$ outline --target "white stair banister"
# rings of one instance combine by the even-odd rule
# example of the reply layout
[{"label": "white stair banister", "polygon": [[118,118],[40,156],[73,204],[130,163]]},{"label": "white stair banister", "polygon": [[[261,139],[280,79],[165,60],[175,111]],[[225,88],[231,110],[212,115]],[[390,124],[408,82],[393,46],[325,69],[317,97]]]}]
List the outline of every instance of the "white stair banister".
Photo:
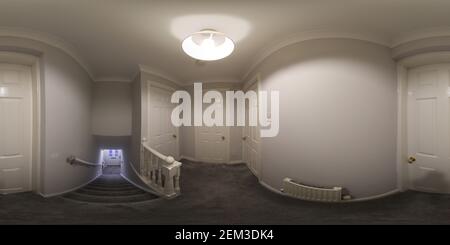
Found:
[{"label": "white stair banister", "polygon": [[180,194],[180,186],[179,182],[180,174],[180,170],[182,163],[177,161],[171,156],[166,156],[157,151],[149,146],[144,142],[142,144],[142,162],[140,176],[147,185],[162,195],[169,198],[175,197]]}]

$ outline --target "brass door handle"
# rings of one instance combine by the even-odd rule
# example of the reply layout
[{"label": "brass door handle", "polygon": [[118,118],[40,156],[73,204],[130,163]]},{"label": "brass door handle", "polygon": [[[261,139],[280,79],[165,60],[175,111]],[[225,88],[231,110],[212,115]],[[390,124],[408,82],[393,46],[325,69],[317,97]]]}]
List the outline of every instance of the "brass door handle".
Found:
[{"label": "brass door handle", "polygon": [[408,163],[411,164],[416,161],[416,158],[411,156],[411,157],[408,158]]}]

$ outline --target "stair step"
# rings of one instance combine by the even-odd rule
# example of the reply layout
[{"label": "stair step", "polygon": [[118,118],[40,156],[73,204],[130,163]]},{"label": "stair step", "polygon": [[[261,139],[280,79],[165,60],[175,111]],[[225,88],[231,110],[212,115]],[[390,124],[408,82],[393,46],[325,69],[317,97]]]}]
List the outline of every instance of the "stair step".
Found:
[{"label": "stair step", "polygon": [[134,186],[128,183],[124,184],[104,184],[92,183],[89,185],[99,187],[118,187],[116,188],[125,187],[123,188],[130,187],[134,187]]},{"label": "stair step", "polygon": [[151,200],[159,198],[158,196],[146,192],[136,187],[123,178],[119,175],[102,175],[96,180],[80,189],[67,194],[63,196],[66,199],[83,202],[94,203],[112,204],[117,203],[133,203]]},{"label": "stair step", "polygon": [[85,195],[80,193],[74,192],[69,194],[64,198],[68,198],[73,200],[80,201],[95,203],[107,203],[111,204],[118,203],[132,203],[146,201],[150,200],[155,199],[156,196],[154,196],[148,193],[141,194],[129,196],[107,196]]},{"label": "stair step", "polygon": [[130,196],[138,194],[144,194],[147,192],[145,192],[140,189],[136,188],[128,190],[113,190],[109,191],[101,190],[89,189],[83,188],[78,190],[75,192],[89,195],[108,196]]},{"label": "stair step", "polygon": [[98,186],[91,186],[89,185],[82,188],[87,189],[102,191],[123,191],[137,189],[136,187],[132,186],[123,187],[119,187],[109,186],[110,187],[104,186],[106,187]]}]

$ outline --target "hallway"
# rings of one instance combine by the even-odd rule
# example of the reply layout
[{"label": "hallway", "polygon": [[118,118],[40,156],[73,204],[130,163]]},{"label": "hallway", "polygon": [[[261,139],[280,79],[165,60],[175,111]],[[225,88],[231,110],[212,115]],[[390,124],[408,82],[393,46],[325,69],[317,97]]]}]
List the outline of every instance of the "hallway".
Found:
[{"label": "hallway", "polygon": [[450,197],[446,195],[438,195],[414,192],[410,191],[381,199],[365,202],[346,204],[331,204],[308,202],[292,199],[275,194],[262,187],[248,169],[243,165],[230,165],[202,164],[183,161],[182,172],[182,196],[171,200],[157,199],[146,203],[105,205],[76,203],[57,197],[46,199],[34,194],[28,193],[0,196],[0,224],[420,224],[450,224]]}]

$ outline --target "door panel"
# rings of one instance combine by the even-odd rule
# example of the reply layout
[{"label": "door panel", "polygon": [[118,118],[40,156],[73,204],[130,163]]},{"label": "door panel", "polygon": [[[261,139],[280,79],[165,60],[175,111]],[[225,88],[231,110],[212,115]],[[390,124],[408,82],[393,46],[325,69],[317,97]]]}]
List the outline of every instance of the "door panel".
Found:
[{"label": "door panel", "polygon": [[171,113],[175,105],[171,103],[170,98],[171,100],[172,91],[168,89],[165,89],[154,86],[149,86],[150,101],[149,106],[149,116],[148,120],[149,124],[149,142],[151,147],[165,155],[175,157],[177,160],[178,156],[178,129],[171,122]]},{"label": "door panel", "polygon": [[433,192],[446,193],[450,191],[449,178],[450,167],[449,156],[449,119],[448,121],[449,109],[448,95],[449,87],[449,65],[437,65],[418,68],[409,71],[408,78],[408,147],[409,155],[412,159],[409,168],[409,184],[411,189],[429,192]]},{"label": "door panel", "polygon": [[32,127],[31,68],[26,66],[4,64],[0,64],[0,193],[11,193],[31,190],[31,138]]},{"label": "door panel", "polygon": [[210,163],[225,163],[228,161],[227,158],[228,153],[227,149],[228,143],[228,130],[224,125],[223,127],[215,126],[210,127],[204,126],[196,127],[196,142],[197,140],[196,149],[196,158],[200,161]]}]

